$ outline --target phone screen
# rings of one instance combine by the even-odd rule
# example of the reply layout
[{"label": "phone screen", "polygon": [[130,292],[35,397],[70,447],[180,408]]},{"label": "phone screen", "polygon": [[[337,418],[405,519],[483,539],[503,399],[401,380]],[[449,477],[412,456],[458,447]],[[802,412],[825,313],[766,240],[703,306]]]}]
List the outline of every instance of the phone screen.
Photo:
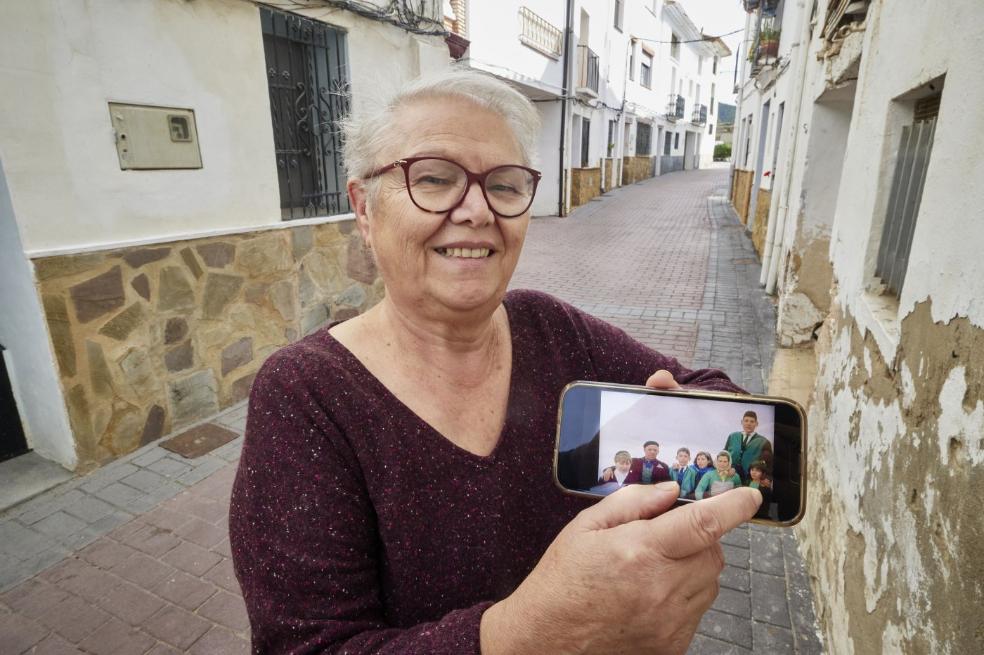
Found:
[{"label": "phone screen", "polygon": [[699,392],[663,392],[645,388],[577,382],[566,389],[561,401],[556,462],[557,483],[567,491],[601,497],[629,484],[651,484],[671,480],[680,483],[680,504],[697,502],[740,486],[755,486],[762,492],[763,502],[756,519],[789,525],[801,519],[804,493],[803,476],[804,417],[801,409],[793,401],[757,396],[718,395]]}]

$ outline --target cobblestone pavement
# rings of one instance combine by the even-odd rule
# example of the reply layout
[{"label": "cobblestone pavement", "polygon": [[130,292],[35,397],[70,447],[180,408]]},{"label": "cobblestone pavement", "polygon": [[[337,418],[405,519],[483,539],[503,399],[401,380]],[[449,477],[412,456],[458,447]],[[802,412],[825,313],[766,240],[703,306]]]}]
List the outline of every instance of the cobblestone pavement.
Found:
[{"label": "cobblestone pavement", "polygon": [[[568,217],[534,219],[511,287],[539,289],[555,295],[622,328],[641,341],[691,367],[720,367],[750,392],[764,392],[774,352],[775,309],[758,284],[760,267],[748,236],[727,201],[728,170],[715,169],[671,174],[615,190],[576,210]],[[792,530],[748,525],[735,530],[723,539],[727,566],[721,578],[721,591],[712,609],[705,615],[689,653],[693,655],[732,653],[819,653],[823,651],[816,626],[808,577]]]},{"label": "cobblestone pavement", "polygon": [[[184,653],[216,655],[248,652],[248,621],[231,565],[226,523],[230,488],[241,446],[241,437],[208,454],[189,461],[153,443],[84,477],[76,478],[0,515],[0,655],[27,653],[165,654]],[[692,365],[719,365],[751,391],[761,390],[771,354],[771,307],[757,287],[757,266],[747,239],[722,197],[726,171],[676,173],[615,191],[564,219],[534,220],[514,286],[544,289],[621,326],[645,342]],[[702,623],[690,653],[820,653],[806,574],[792,532],[754,527],[738,528],[725,538],[726,567],[719,598]],[[242,404],[210,420],[242,435],[246,410]]]}]

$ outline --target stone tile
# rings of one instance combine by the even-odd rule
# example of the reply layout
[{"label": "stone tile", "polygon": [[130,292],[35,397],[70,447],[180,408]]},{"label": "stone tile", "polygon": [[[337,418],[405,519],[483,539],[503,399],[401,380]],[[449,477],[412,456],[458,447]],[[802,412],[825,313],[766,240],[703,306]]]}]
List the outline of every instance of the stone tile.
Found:
[{"label": "stone tile", "polygon": [[69,597],[70,593],[42,580],[35,578],[4,594],[2,602],[15,612],[30,619],[37,619],[49,611],[56,605]]},{"label": "stone tile", "polygon": [[210,581],[232,593],[240,595],[241,591],[239,583],[236,577],[231,559],[223,559],[205,574],[204,578]]},{"label": "stone tile", "polygon": [[233,370],[242,366],[253,360],[253,343],[251,337],[244,337],[223,348],[221,355],[221,372],[223,377]]},{"label": "stone tile", "polygon": [[45,570],[64,559],[69,553],[65,548],[56,545],[31,555],[26,559],[19,562],[14,570],[6,572],[5,580],[0,580],[0,591],[5,590]]},{"label": "stone tile", "polygon": [[20,523],[29,526],[61,510],[85,497],[84,493],[76,489],[72,489],[61,494],[58,490],[43,494],[26,502],[15,508],[12,513]]},{"label": "stone tile", "polygon": [[784,578],[757,572],[753,572],[751,597],[752,615],[754,619],[787,628],[791,628],[790,615],[786,595],[786,582]]},{"label": "stone tile", "polygon": [[121,583],[116,576],[78,559],[70,558],[42,574],[43,578],[58,588],[91,602],[97,601]]},{"label": "stone tile", "polygon": [[176,547],[161,558],[163,562],[195,576],[201,576],[223,559],[214,553],[189,542],[181,542]]},{"label": "stone tile", "polygon": [[145,300],[150,301],[150,289],[149,280],[146,274],[142,273],[132,279],[130,283],[132,288]]},{"label": "stone tile", "polygon": [[125,582],[107,592],[98,602],[99,607],[131,626],[140,626],[144,621],[164,607],[165,602],[130,583]]},{"label": "stone tile", "polygon": [[143,449],[129,461],[139,468],[145,468],[157,461],[167,456],[168,452],[158,446],[151,446]]},{"label": "stone tile", "polygon": [[168,383],[168,392],[173,414],[172,420],[175,424],[179,425],[216,414],[219,410],[218,397],[218,384],[215,379],[214,372],[210,368],[192,373],[188,376]]},{"label": "stone tile", "polygon": [[181,650],[186,650],[212,627],[210,623],[199,617],[175,606],[167,606],[144,623],[143,629],[151,635],[164,642]]},{"label": "stone tile", "polygon": [[115,618],[111,619],[98,628],[79,644],[87,652],[96,655],[126,655],[144,653],[155,644],[156,640],[139,630]]},{"label": "stone tile", "polygon": [[175,571],[152,588],[155,594],[189,611],[194,611],[219,590],[214,585],[199,578],[180,571]]},{"label": "stone tile", "polygon": [[165,418],[164,408],[159,405],[155,404],[149,410],[141,435],[140,445],[146,445],[162,437]]},{"label": "stone tile", "polygon": [[8,555],[16,559],[23,559],[25,555],[42,550],[48,546],[48,538],[41,533],[23,525],[12,519],[0,521],[0,553]]},{"label": "stone tile", "polygon": [[47,626],[72,643],[77,643],[86,637],[109,620],[110,616],[105,612],[87,601],[75,596],[71,596],[50,609],[51,610],[40,617],[40,622]]},{"label": "stone tile", "polygon": [[756,652],[767,653],[796,653],[792,630],[760,622],[752,621],[753,638]]},{"label": "stone tile", "polygon": [[243,279],[238,276],[214,273],[207,274],[202,305],[203,316],[207,319],[220,319],[225,308],[237,295],[243,284]]},{"label": "stone tile", "polygon": [[145,493],[151,493],[166,482],[166,478],[158,474],[148,470],[142,469],[120,480],[120,482]]},{"label": "stone tile", "polygon": [[146,655],[181,655],[181,652],[166,644],[162,643],[157,643],[151,650],[146,653]]},{"label": "stone tile", "polygon": [[755,530],[750,533],[751,541],[750,551],[751,557],[751,566],[753,570],[780,576],[785,576],[784,556],[782,550],[782,539],[781,534],[772,533]]},{"label": "stone tile", "polygon": [[87,526],[86,522],[72,516],[62,511],[59,511],[39,521],[31,526],[36,530],[53,539],[62,539],[81,530]]},{"label": "stone tile", "polygon": [[129,581],[145,589],[151,588],[175,572],[174,568],[158,561],[142,553],[135,553],[112,569],[112,572]]},{"label": "stone tile", "polygon": [[99,330],[99,334],[108,337],[117,341],[124,341],[128,339],[133,331],[145,323],[147,318],[143,303],[137,302],[129,306],[110,320]]},{"label": "stone tile", "polygon": [[85,655],[85,652],[76,647],[61,637],[54,633],[50,633],[48,636],[28,651],[29,655]]},{"label": "stone tile", "polygon": [[76,315],[80,323],[86,323],[124,306],[124,293],[122,284],[121,267],[115,266],[108,271],[71,287],[69,292]]},{"label": "stone tile", "polygon": [[723,587],[721,587],[717,598],[713,604],[712,608],[719,611],[733,614],[740,617],[751,618],[751,605],[749,595],[743,592]]},{"label": "stone tile", "polygon": [[178,477],[177,482],[187,486],[191,486],[207,478],[216,472],[228,465],[228,462],[214,457],[205,456],[194,460],[193,468],[188,472]]},{"label": "stone tile", "polygon": [[203,604],[198,610],[197,614],[238,632],[245,632],[249,627],[249,623],[244,602],[241,596],[228,593],[224,591],[220,591]]},{"label": "stone tile", "polygon": [[123,543],[135,549],[154,557],[159,557],[172,550],[180,544],[180,539],[169,530],[164,529],[155,525],[146,524],[122,540]]},{"label": "stone tile", "polygon": [[233,261],[236,249],[234,244],[225,242],[214,242],[197,246],[196,250],[206,265],[211,268],[224,268]]},{"label": "stone tile", "polygon": [[66,506],[63,510],[71,515],[80,519],[86,523],[91,524],[113,513],[115,509],[113,506],[95,497],[86,495],[85,496]]},{"label": "stone tile", "polygon": [[189,463],[180,461],[171,457],[164,457],[145,467],[149,470],[168,478],[177,478],[183,475],[193,468]]},{"label": "stone tile", "polygon": [[748,592],[751,590],[750,572],[746,568],[742,568],[726,565],[719,578],[720,585],[737,591]]},{"label": "stone tile", "polygon": [[78,556],[86,562],[103,570],[110,570],[127,559],[138,551],[129,546],[107,538],[101,539],[79,551]]},{"label": "stone tile", "polygon": [[177,529],[195,518],[187,515],[175,512],[163,506],[160,506],[143,515],[141,519],[144,523],[155,526],[179,534]]},{"label": "stone tile", "polygon": [[722,548],[725,561],[728,565],[735,566],[741,568],[749,568],[749,549],[739,547],[726,544],[722,544]]},{"label": "stone tile", "polygon": [[115,462],[95,471],[82,479],[79,486],[79,490],[86,493],[94,493],[106,487],[124,477],[138,470],[137,467],[127,462]]},{"label": "stone tile", "polygon": [[231,558],[231,546],[230,541],[227,536],[225,539],[215,546],[211,548],[212,551],[217,553],[227,558]]},{"label": "stone tile", "polygon": [[[698,627],[698,633],[723,641],[736,644],[745,648],[751,649],[753,645],[753,636],[752,627],[747,619],[734,615],[710,609],[703,617]],[[777,651],[767,650],[763,652],[773,653]]]},{"label": "stone tile", "polygon": [[118,482],[114,482],[94,493],[100,499],[117,507],[127,510],[133,506],[135,500],[142,497],[145,493],[135,488]]},{"label": "stone tile", "polygon": [[741,548],[749,548],[750,544],[749,530],[745,527],[741,526],[725,534],[722,538],[720,543]]},{"label": "stone tile", "polygon": [[228,631],[218,627],[214,627],[193,645],[189,651],[189,655],[247,655],[250,651],[250,645],[248,641]]},{"label": "stone tile", "polygon": [[146,264],[161,260],[168,256],[172,249],[168,247],[160,247],[158,248],[144,248],[129,251],[123,254],[124,261],[132,268],[136,269]]},{"label": "stone tile", "polygon": [[192,517],[174,532],[184,539],[204,548],[211,549],[222,541],[227,537],[228,529],[224,524],[222,526],[207,522],[196,517]]},{"label": "stone tile", "polygon": [[[754,651],[743,648],[736,644],[724,642],[705,636],[701,634],[696,634],[690,646],[687,651],[687,655],[752,655]],[[781,655],[769,653],[766,655]]]}]

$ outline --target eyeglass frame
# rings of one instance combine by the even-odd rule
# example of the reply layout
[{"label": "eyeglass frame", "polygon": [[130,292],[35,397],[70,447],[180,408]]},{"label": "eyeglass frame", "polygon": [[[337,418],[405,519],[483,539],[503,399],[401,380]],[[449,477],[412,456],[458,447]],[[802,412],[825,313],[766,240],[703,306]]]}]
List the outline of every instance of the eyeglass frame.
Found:
[{"label": "eyeglass frame", "polygon": [[[366,180],[375,178],[396,168],[401,168],[404,173],[405,183],[408,195],[412,203],[419,209],[426,212],[436,214],[448,214],[461,206],[468,194],[472,184],[477,182],[489,209],[498,216],[502,218],[516,218],[527,212],[532,205],[542,173],[529,167],[513,164],[507,164],[494,167],[482,173],[474,173],[458,162],[449,158],[432,156],[420,156],[400,159],[373,171],[361,179]],[[456,165],[464,171],[466,176],[466,184],[458,201],[450,208],[443,210],[432,210],[424,208],[416,201],[410,188],[409,170],[412,164],[424,160],[440,160]],[[509,215],[502,214],[496,211],[488,196],[485,184],[487,177],[497,170],[507,167],[512,167],[521,169],[531,174],[533,178],[533,185],[529,203],[521,212]]]}]

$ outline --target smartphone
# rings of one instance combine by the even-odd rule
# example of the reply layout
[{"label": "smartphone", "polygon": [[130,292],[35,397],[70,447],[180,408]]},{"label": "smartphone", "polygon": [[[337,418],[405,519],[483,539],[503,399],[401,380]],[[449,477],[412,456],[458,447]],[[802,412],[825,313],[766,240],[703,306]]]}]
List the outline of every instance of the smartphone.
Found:
[{"label": "smartphone", "polygon": [[753,522],[790,526],[800,521],[805,511],[806,419],[803,409],[794,401],[777,397],[685,390],[655,390],[648,387],[578,381],[564,387],[559,405],[554,467],[555,483],[565,492],[599,499],[626,485],[676,480],[681,486],[677,505],[697,502],[740,486],[756,486],[762,492],[763,502]]}]

